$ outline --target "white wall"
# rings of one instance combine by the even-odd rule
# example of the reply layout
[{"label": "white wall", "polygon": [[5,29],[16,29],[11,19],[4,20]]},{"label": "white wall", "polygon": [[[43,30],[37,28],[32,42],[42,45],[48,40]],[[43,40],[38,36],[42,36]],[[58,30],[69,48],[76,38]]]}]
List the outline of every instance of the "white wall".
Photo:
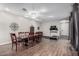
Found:
[{"label": "white wall", "polygon": [[[68,36],[69,34],[69,21],[67,20],[56,21],[54,20],[55,21],[42,22],[41,27],[41,31],[43,31],[43,35],[46,36],[50,36],[50,30],[49,30],[51,25],[54,26],[52,25],[56,25],[58,29],[58,33],[59,37],[60,35],[64,35]],[[62,30],[63,28],[63,32]],[[62,25],[61,26],[61,24],[62,24]],[[61,33],[62,33],[63,34],[61,34]]]},{"label": "white wall", "polygon": [[61,35],[69,36],[69,20],[62,20],[61,22],[60,20],[60,25]]},{"label": "white wall", "polygon": [[30,32],[30,27],[32,24],[35,28],[35,31],[37,31],[37,27],[39,26],[39,23],[33,20],[27,19],[23,17],[18,16],[4,11],[0,11],[0,45],[10,43],[10,41],[11,43],[10,32],[12,32],[10,28],[11,27],[9,27],[12,22],[16,22],[19,26],[19,28],[17,32],[16,30],[16,34],[18,32],[24,31],[28,32],[29,30]]},{"label": "white wall", "polygon": [[43,22],[41,25],[41,31],[43,31],[43,35],[46,36],[50,36],[50,29],[49,31],[50,27],[51,26],[56,25],[58,29],[58,34],[60,30],[60,22],[58,21],[49,21],[47,22]]},{"label": "white wall", "polygon": [[[26,32],[30,31],[30,27],[32,24],[35,28],[35,31],[37,31],[37,27],[40,26],[40,29],[43,33],[44,36],[50,36],[50,30],[49,30],[51,25],[54,26],[52,25],[57,25],[57,26],[60,32],[60,21],[51,21],[47,22],[39,23],[33,20],[28,19],[20,16],[18,16],[14,14],[12,14],[8,12],[0,11],[0,45],[10,43],[11,42],[10,33],[12,32],[10,28],[11,27],[9,27],[12,22],[16,22],[19,26],[19,28],[16,32],[16,33],[20,32],[24,31],[22,32],[26,31]],[[40,25],[40,24],[41,24],[42,25]],[[60,34],[60,33],[59,32],[59,34]]]}]

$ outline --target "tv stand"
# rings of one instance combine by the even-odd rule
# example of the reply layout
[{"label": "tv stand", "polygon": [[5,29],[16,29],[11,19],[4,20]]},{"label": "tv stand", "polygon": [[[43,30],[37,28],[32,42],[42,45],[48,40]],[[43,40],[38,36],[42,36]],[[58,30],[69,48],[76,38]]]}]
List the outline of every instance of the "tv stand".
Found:
[{"label": "tv stand", "polygon": [[52,40],[58,40],[58,36],[53,36],[49,38]]}]

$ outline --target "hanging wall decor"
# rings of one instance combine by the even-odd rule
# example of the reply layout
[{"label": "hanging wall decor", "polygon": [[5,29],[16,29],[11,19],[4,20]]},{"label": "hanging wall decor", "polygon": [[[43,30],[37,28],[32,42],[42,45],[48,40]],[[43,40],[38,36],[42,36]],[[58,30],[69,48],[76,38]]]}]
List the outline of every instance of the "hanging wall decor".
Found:
[{"label": "hanging wall decor", "polygon": [[19,26],[17,23],[14,22],[10,24],[10,27],[12,31],[14,31],[18,30]]}]

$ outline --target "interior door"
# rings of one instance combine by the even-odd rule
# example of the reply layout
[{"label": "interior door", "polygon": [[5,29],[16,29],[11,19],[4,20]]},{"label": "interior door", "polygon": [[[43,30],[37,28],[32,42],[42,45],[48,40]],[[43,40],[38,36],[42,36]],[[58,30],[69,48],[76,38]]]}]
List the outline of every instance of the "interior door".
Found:
[{"label": "interior door", "polygon": [[34,27],[32,25],[30,28],[30,32],[34,32]]}]

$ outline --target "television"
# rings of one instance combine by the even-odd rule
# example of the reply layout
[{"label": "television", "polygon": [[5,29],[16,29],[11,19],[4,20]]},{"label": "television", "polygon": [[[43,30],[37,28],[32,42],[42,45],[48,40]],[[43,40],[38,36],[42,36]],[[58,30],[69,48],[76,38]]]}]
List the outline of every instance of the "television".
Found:
[{"label": "television", "polygon": [[50,30],[58,30],[56,26],[50,26]]}]

